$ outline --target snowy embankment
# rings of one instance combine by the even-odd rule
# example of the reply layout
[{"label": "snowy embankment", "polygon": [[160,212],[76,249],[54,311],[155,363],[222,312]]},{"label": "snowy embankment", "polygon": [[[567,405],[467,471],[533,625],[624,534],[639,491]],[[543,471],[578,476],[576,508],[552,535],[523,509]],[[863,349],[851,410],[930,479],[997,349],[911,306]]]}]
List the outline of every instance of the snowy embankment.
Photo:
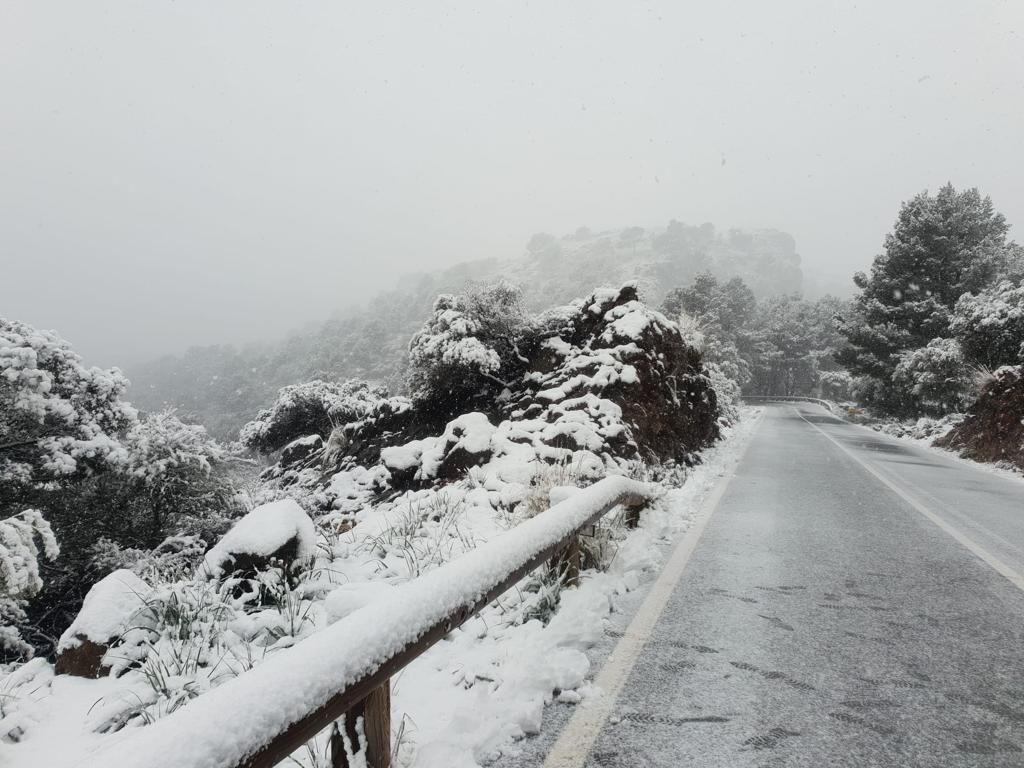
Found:
[{"label": "snowy embankment", "polygon": [[[176,716],[143,728],[127,727],[105,735],[95,731],[112,702],[141,693],[138,671],[91,681],[59,676],[41,659],[20,669],[20,706],[14,714],[24,722],[22,742],[2,747],[7,765],[80,765],[91,752],[99,765],[218,765],[258,739],[262,729],[323,699],[382,654],[408,641],[412,629],[403,622],[411,616],[427,621],[449,609],[452,602],[495,578],[513,551],[574,526],[586,492],[575,492],[560,505],[565,514],[538,516],[494,537],[515,544],[496,556],[491,546],[483,543],[450,563],[398,587],[387,586],[387,579],[341,583],[308,611],[322,615],[302,638],[285,637],[287,646],[302,641],[296,652],[274,654],[233,682],[216,687],[187,704]],[[622,598],[654,575],[670,542],[689,526],[692,514],[715,481],[732,466],[756,423],[751,412],[703,457],[705,462],[690,471],[681,487],[665,487],[663,497],[642,515],[640,527],[614,542],[610,566],[603,572],[587,571],[579,588],[562,589],[549,620],[508,621],[508,613],[525,610],[520,589],[509,592],[423,655],[392,680],[395,763],[400,766],[473,766],[495,759],[513,747],[515,741],[540,729],[545,706],[555,701],[573,705],[588,694],[587,681],[592,672],[586,650],[596,642]],[[306,765],[325,765],[326,740],[297,757]]]},{"label": "snowy embankment", "polygon": [[965,414],[952,414],[941,418],[924,417],[914,420],[860,420],[851,422],[922,449],[944,460],[964,465],[993,474],[1018,480],[1024,480],[1024,471],[1007,460],[994,463],[963,455],[959,447],[949,447],[944,444],[950,433],[964,422]]}]

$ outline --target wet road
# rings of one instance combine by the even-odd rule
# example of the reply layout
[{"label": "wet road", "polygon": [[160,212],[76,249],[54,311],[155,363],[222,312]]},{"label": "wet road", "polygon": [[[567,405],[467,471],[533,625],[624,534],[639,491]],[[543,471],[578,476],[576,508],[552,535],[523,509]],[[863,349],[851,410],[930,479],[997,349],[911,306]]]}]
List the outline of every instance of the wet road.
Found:
[{"label": "wet road", "polygon": [[835,419],[816,405],[770,405],[761,424],[590,751],[575,764],[592,768],[604,766],[1024,766],[1024,482],[963,464]]}]

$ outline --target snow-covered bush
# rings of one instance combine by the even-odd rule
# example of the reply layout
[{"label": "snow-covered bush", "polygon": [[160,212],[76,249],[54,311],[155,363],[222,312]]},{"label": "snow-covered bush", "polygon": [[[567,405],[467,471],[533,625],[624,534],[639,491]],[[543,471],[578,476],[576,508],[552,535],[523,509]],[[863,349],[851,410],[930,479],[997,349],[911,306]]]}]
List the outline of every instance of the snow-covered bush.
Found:
[{"label": "snow-covered bush", "polygon": [[854,379],[847,371],[840,370],[836,371],[820,371],[819,378],[822,397],[836,401],[844,401],[852,397],[854,388]]},{"label": "snow-covered bush", "polygon": [[1010,464],[1018,469],[1024,469],[1024,366],[1002,366],[989,373],[980,384],[976,397],[964,416],[951,429],[936,440],[936,445],[958,451],[964,456],[979,461]]},{"label": "snow-covered bush", "polygon": [[127,456],[118,436],[136,420],[136,411],[120,399],[129,383],[118,369],[104,370],[85,366],[69,344],[52,332],[38,330],[24,323],[0,318],[0,512],[11,512],[11,506],[30,503],[29,496],[51,484],[121,465]]},{"label": "snow-covered bush", "polygon": [[226,527],[227,519],[239,510],[231,479],[227,474],[228,454],[222,446],[210,438],[203,427],[183,423],[173,412],[165,411],[142,418],[128,432],[124,440],[128,456],[121,474],[125,477],[127,486],[123,492],[127,508],[133,512],[133,523],[142,534],[137,539],[154,547],[168,536],[184,533],[219,532]]},{"label": "snow-covered bush", "polygon": [[739,418],[739,410],[742,403],[742,391],[735,374],[735,369],[730,369],[717,362],[707,362],[704,366],[712,388],[715,392],[721,417],[726,424],[733,423]]},{"label": "snow-covered bush", "polygon": [[246,578],[277,563],[290,571],[309,564],[315,554],[316,534],[314,524],[307,514],[293,499],[283,499],[259,506],[244,516],[206,553],[199,574],[202,578],[222,578],[237,574]]},{"label": "snow-covered bush", "polygon": [[442,295],[435,302],[432,315],[410,342],[408,386],[414,400],[433,403],[435,408],[453,416],[459,405],[482,390],[499,392],[507,386],[506,381],[514,372],[521,371],[527,360],[520,349],[521,339],[526,322],[519,290],[503,280],[491,286],[478,288],[464,296]]},{"label": "snow-covered bush", "polygon": [[326,440],[334,428],[358,421],[370,414],[387,396],[386,388],[355,379],[337,383],[318,380],[283,387],[272,407],[260,411],[256,418],[241,429],[240,438],[243,445],[263,454],[275,453],[294,441],[316,434]]},{"label": "snow-covered bush", "polygon": [[39,568],[39,559],[44,556],[51,561],[59,555],[59,547],[49,524],[37,510],[27,510],[19,514],[0,521],[0,658],[10,658],[16,656],[31,656],[32,648],[22,638],[17,628],[25,619],[24,608],[25,602],[44,587]]},{"label": "snow-covered bush", "polygon": [[914,421],[891,420],[871,424],[872,428],[897,437],[931,441],[941,437],[961,423],[964,417],[962,413],[952,413],[940,418],[922,417]]},{"label": "snow-covered bush", "polygon": [[893,385],[903,390],[917,403],[920,413],[940,416],[963,409],[972,384],[972,379],[959,345],[954,339],[942,338],[933,340],[924,347],[903,353],[893,373]]},{"label": "snow-covered bush", "polygon": [[120,371],[86,367],[68,343],[52,332],[37,330],[24,323],[0,319],[0,515],[9,517],[30,508],[40,510],[62,546],[58,565],[24,609],[33,628],[33,640],[40,649],[52,650],[50,638],[60,634],[93,580],[105,573],[91,558],[101,538],[106,556],[121,548],[121,565],[160,544],[166,537],[182,533],[214,535],[224,529],[235,507],[224,450],[199,427],[183,424],[171,411],[140,418],[136,410],[122,398],[128,383]]},{"label": "snow-covered bush", "polygon": [[994,287],[980,292],[976,295],[964,294],[957,302],[950,324],[950,332],[959,341],[965,357],[972,363],[994,369],[1004,365],[1018,364],[1021,360],[1021,349],[1024,342],[1024,285],[1008,281],[1003,281]]},{"label": "snow-covered bush", "polygon": [[188,577],[201,561],[208,548],[207,542],[198,534],[171,535],[153,549],[146,549],[124,546],[108,538],[101,538],[92,546],[90,560],[93,567],[98,573],[108,573],[121,569],[127,569],[139,576],[154,583],[161,581],[172,581]]}]

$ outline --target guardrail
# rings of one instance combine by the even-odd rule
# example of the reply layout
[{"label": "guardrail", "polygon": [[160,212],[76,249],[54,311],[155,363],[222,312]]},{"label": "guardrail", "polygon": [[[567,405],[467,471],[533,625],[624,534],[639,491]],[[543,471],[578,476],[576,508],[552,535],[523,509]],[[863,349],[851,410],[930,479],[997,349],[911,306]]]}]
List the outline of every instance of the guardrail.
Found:
[{"label": "guardrail", "polygon": [[757,395],[742,395],[743,401],[768,402],[776,401],[785,402],[811,402],[822,406],[834,413],[836,406],[828,401],[818,398],[799,396],[758,395]]},{"label": "guardrail", "polygon": [[355,752],[364,746],[370,768],[390,768],[390,678],[539,566],[554,560],[570,585],[580,578],[580,533],[616,507],[626,508],[626,525],[636,527],[641,509],[655,497],[653,487],[622,477],[609,477],[581,490],[542,513],[460,557],[395,589],[387,598],[360,609],[288,649],[276,653],[251,670],[207,692],[184,707],[90,755],[81,765],[92,768],[266,768],[276,765],[332,724],[332,766],[347,766],[345,740]]}]

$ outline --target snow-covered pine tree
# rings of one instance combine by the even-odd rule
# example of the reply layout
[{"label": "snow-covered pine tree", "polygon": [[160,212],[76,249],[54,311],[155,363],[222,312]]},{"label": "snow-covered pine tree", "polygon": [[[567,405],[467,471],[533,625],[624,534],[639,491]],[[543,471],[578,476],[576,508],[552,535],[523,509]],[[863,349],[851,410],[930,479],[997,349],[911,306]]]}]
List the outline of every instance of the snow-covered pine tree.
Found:
[{"label": "snow-covered pine tree", "polygon": [[893,384],[893,375],[905,352],[926,347],[933,339],[949,337],[953,308],[963,294],[976,294],[991,284],[1006,266],[1014,246],[1007,242],[1008,225],[1003,215],[995,211],[990,198],[982,196],[977,189],[958,191],[948,183],[933,196],[924,191],[902,205],[892,232],[885,239],[884,252],[875,258],[870,275],[858,273],[854,279],[861,292],[855,303],[855,310],[843,319],[842,330],[847,342],[836,358],[860,379],[859,394],[864,403],[882,412],[915,416],[922,408],[913,388]]},{"label": "snow-covered pine tree", "polygon": [[486,393],[500,393],[515,374],[521,373],[529,361],[521,348],[527,326],[527,316],[522,306],[520,290],[504,280],[487,286],[478,286],[463,295],[442,295],[437,298],[432,315],[410,342],[408,387],[412,400],[435,402],[439,418],[443,418],[469,410],[470,401]]},{"label": "snow-covered pine tree", "polygon": [[952,338],[936,338],[923,347],[903,352],[893,374],[892,386],[902,397],[916,401],[919,414],[931,416],[941,416],[963,410],[966,404],[966,397],[971,385],[971,376],[958,343]]},{"label": "snow-covered pine tree", "polygon": [[966,359],[973,364],[994,369],[1004,365],[1017,365],[1024,361],[1021,354],[1024,341],[1024,286],[1018,281],[1005,280],[993,287],[982,291],[975,295],[968,294],[961,297],[954,309],[950,324],[950,331],[960,344]]}]

